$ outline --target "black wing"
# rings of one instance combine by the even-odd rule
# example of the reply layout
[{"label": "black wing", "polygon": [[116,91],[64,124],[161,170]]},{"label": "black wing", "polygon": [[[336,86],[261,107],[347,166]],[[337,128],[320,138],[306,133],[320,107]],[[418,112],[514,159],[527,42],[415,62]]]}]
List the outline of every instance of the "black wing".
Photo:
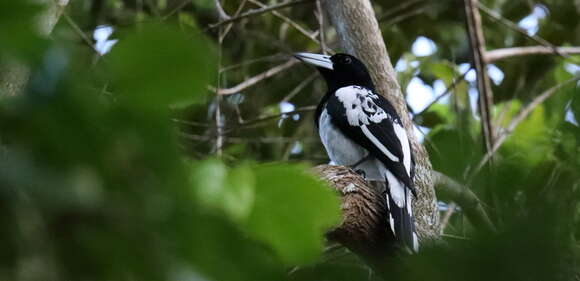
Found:
[{"label": "black wing", "polygon": [[[401,122],[395,110],[387,100],[365,88],[354,86],[339,89],[334,95],[329,96],[326,106],[334,124],[347,136],[366,149],[382,162],[399,180],[409,188],[413,190],[412,173],[412,156],[410,150],[406,156],[403,150],[405,144],[410,148],[406,134],[402,139],[401,134],[397,135],[396,130],[404,130]],[[405,160],[409,166],[405,167]]]}]

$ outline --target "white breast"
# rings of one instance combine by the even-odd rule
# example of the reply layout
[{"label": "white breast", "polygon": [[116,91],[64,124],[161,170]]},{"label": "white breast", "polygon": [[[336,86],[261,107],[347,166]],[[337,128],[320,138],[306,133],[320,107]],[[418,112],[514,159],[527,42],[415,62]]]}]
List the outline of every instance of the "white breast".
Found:
[{"label": "white breast", "polygon": [[[324,108],[319,120],[319,132],[321,140],[332,162],[337,165],[350,166],[356,163],[367,155],[369,151],[352,141],[347,137],[331,122],[331,118]],[[380,174],[379,167],[384,165],[378,160],[373,158],[358,165],[355,169],[364,170],[367,180],[385,181],[385,177]]]}]

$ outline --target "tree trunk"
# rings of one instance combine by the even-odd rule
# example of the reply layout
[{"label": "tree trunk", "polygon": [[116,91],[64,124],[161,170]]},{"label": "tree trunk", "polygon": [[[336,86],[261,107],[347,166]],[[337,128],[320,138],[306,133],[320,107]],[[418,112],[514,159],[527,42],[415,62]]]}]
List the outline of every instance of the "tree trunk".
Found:
[{"label": "tree trunk", "polygon": [[375,84],[378,92],[384,96],[393,104],[400,116],[410,139],[416,162],[414,179],[418,193],[418,198],[413,203],[414,212],[418,234],[422,241],[438,238],[440,233],[439,226],[439,216],[434,188],[434,183],[431,172],[432,168],[428,155],[425,149],[415,136],[406,103],[398,82],[383,39],[371,4],[369,0],[322,0],[323,6],[337,32],[342,49],[347,53],[351,54],[362,60],[368,68]]}]

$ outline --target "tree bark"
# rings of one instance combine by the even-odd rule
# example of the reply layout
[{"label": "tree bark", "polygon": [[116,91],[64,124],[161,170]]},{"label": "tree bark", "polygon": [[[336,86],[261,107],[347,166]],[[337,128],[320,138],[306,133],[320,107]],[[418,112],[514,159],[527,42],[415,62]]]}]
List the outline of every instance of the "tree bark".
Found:
[{"label": "tree bark", "polygon": [[362,60],[368,68],[375,84],[377,91],[384,96],[393,104],[400,116],[409,136],[414,154],[416,164],[414,181],[418,192],[418,197],[413,203],[413,207],[418,235],[422,241],[438,238],[440,233],[439,216],[434,188],[434,183],[431,172],[432,168],[428,155],[425,149],[415,136],[411,119],[393,67],[391,62],[371,4],[369,0],[322,0],[323,6],[337,32],[342,49],[347,53],[351,54]]}]

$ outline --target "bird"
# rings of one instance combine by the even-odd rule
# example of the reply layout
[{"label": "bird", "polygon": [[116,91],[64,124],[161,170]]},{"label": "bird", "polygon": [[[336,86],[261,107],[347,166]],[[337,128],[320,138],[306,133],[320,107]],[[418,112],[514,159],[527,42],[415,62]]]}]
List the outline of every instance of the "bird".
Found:
[{"label": "bird", "polygon": [[420,248],[415,226],[412,208],[412,201],[417,195],[413,182],[415,161],[408,136],[399,116],[391,103],[377,92],[373,81],[365,64],[352,55],[340,53],[330,56],[321,54],[305,53],[295,53],[294,57],[303,62],[315,66],[326,82],[328,90],[318,104],[314,119],[322,143],[330,159],[332,164],[348,166],[354,169],[368,181],[380,181],[386,183],[385,192],[389,227],[396,240],[406,248],[415,252]]}]

